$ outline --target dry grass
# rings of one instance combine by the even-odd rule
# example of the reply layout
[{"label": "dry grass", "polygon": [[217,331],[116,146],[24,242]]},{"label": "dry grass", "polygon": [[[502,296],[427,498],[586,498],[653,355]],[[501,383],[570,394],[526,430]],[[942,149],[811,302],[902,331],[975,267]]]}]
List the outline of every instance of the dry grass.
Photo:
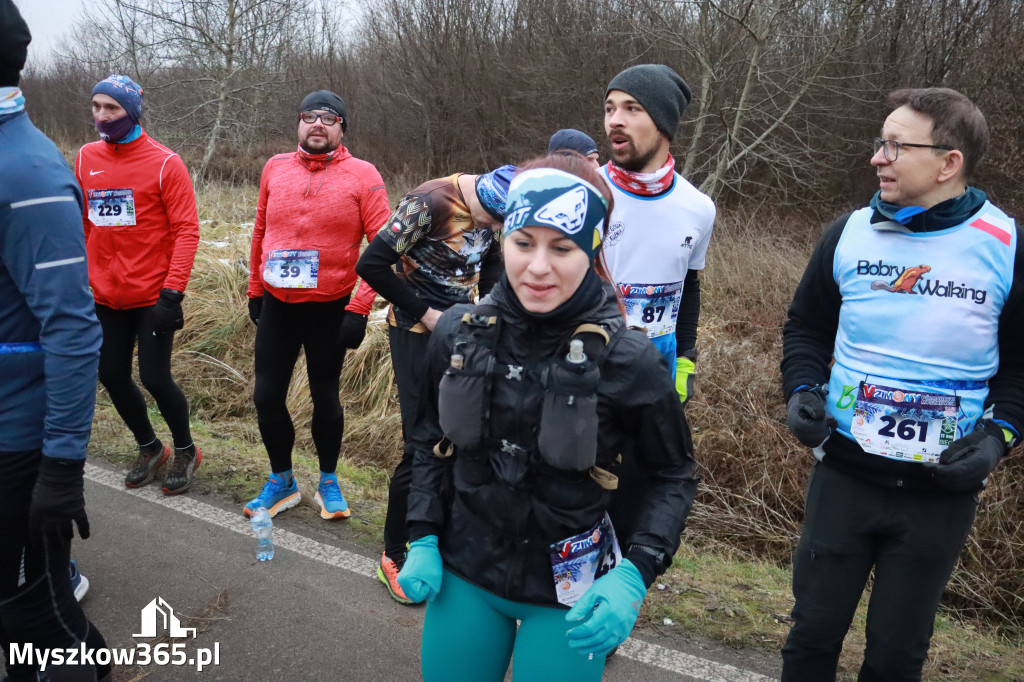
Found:
[{"label": "dry grass", "polygon": [[[688,409],[703,480],[686,536],[687,545],[666,580],[690,586],[654,596],[646,613],[656,623],[661,613],[673,613],[693,627],[724,640],[777,650],[787,630],[784,618],[791,606],[787,567],[802,521],[803,493],[812,458],[787,432],[780,390],[781,328],[791,296],[822,226],[821,222],[727,213],[719,217],[703,284],[697,391]],[[223,463],[211,458],[206,474],[218,477],[218,486],[241,502],[259,490],[267,467],[251,401],[254,328],[248,320],[245,291],[256,189],[209,186],[200,192],[201,243],[185,303],[187,326],[176,343],[175,372],[191,402],[195,423],[223,449]],[[946,612],[937,631],[927,679],[969,679],[956,673],[980,661],[990,671],[1020,657],[1020,634],[1024,619],[1024,515],[1019,493],[1024,469],[1019,452],[1004,461],[985,494],[967,548],[948,589]],[[347,412],[341,471],[361,510],[367,542],[379,542],[388,473],[401,455],[401,427],[388,352],[386,326],[380,300],[362,346],[347,356],[342,377],[342,399]],[[309,431],[311,415],[304,360],[300,357],[287,402],[296,424],[296,470],[313,474],[316,461]],[[100,410],[93,442],[103,456],[131,444],[104,431],[103,420],[115,418],[107,407]],[[863,628],[855,625],[844,660],[847,669],[855,669]],[[970,632],[994,630],[996,639],[979,634],[972,649]],[[754,572],[750,577],[728,578],[734,570]],[[407,187],[389,193],[393,204]],[[732,591],[723,583],[731,581],[740,587]],[[994,659],[985,664],[986,646]],[[979,623],[963,627],[956,619]]]}]

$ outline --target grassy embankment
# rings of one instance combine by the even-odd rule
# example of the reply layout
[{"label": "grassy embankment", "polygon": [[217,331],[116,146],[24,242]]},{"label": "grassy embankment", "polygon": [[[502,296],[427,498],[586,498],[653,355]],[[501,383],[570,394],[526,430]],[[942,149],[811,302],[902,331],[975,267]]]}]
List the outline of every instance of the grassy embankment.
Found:
[{"label": "grassy embankment", "polygon": [[[787,558],[799,531],[803,489],[812,459],[786,433],[778,376],[780,330],[787,304],[821,226],[814,224],[770,224],[734,213],[720,216],[705,275],[697,392],[688,409],[704,483],[675,563],[646,600],[642,624],[662,632],[706,636],[733,645],[777,652],[785,639],[792,600]],[[199,194],[202,240],[185,304],[186,328],[177,338],[173,367],[191,403],[195,436],[208,454],[197,476],[197,490],[227,495],[240,505],[258,493],[268,470],[251,403],[253,327],[247,317],[245,294],[251,225],[255,212],[256,188],[210,187]],[[940,614],[925,675],[926,680],[1024,680],[1024,664],[1019,597],[1022,571],[1015,564],[1021,541],[1019,505],[1013,481],[1021,468],[1015,455],[1003,467],[983,501],[975,531],[951,587],[950,603],[961,607]],[[384,323],[379,313],[372,317],[365,343],[346,358],[342,392],[347,424],[339,475],[354,512],[347,529],[370,549],[379,551],[389,472],[400,453],[401,428],[391,377]],[[296,424],[295,470],[301,482],[315,481],[316,461],[309,434],[310,410],[304,362],[300,358],[288,399]],[[124,466],[133,458],[133,443],[101,390],[90,453]],[[843,654],[843,679],[854,679],[863,645],[863,604]],[[160,435],[167,434],[156,411],[151,411]],[[989,619],[970,618],[983,610]]]}]

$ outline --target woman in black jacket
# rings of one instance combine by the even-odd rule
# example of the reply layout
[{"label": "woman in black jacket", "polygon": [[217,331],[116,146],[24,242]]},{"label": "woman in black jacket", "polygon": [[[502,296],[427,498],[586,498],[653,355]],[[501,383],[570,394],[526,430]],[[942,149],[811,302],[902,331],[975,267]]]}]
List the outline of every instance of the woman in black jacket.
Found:
[{"label": "woman in black jacket", "polygon": [[[414,431],[416,451],[408,520],[412,544],[398,582],[413,601],[428,600],[422,646],[422,669],[424,680],[503,680],[511,658],[515,680],[600,680],[607,653],[629,636],[648,586],[672,561],[696,487],[691,439],[685,418],[662,358],[643,332],[626,329],[614,288],[601,274],[600,246],[613,202],[606,184],[579,154],[546,156],[521,166],[510,187],[503,241],[506,274],[478,306],[457,305],[441,317],[428,346],[424,405]],[[622,456],[632,456],[645,475],[636,526],[629,538],[616,538],[606,511],[617,482],[615,472]]]}]

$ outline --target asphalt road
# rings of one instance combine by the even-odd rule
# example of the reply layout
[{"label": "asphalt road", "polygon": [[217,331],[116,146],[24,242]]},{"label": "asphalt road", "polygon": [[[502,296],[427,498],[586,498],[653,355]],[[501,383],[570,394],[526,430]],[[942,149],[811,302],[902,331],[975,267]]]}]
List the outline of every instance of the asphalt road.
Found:
[{"label": "asphalt road", "polygon": [[[213,496],[189,495],[167,499],[154,485],[140,491],[127,491],[121,483],[123,474],[102,464],[87,467],[86,493],[93,538],[75,543],[73,554],[92,586],[82,605],[112,647],[135,649],[137,643],[178,645],[185,664],[115,666],[115,680],[343,680],[368,681],[419,680],[419,649],[423,608],[401,606],[390,599],[374,575],[376,558],[351,543],[330,523],[291,511],[275,519],[276,558],[263,564],[254,559],[255,541],[239,508]],[[606,667],[605,680],[758,682],[778,676],[778,662],[769,657],[694,644],[684,651],[679,642],[634,635]],[[144,639],[132,636],[142,632],[141,610],[158,597],[172,608],[182,627],[197,629],[196,637]],[[217,651],[218,663],[200,672],[186,661],[205,655],[199,650]]]}]

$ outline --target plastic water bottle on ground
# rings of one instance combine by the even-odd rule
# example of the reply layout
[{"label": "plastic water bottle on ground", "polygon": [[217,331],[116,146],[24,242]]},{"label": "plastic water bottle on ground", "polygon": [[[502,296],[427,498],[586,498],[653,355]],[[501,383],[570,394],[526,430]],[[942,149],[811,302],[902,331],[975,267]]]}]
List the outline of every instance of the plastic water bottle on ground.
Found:
[{"label": "plastic water bottle on ground", "polygon": [[272,540],[272,520],[267,509],[263,507],[259,507],[251,516],[251,526],[258,539],[258,544],[256,552],[256,556],[259,561],[266,561],[271,560],[274,556],[274,548]]}]

